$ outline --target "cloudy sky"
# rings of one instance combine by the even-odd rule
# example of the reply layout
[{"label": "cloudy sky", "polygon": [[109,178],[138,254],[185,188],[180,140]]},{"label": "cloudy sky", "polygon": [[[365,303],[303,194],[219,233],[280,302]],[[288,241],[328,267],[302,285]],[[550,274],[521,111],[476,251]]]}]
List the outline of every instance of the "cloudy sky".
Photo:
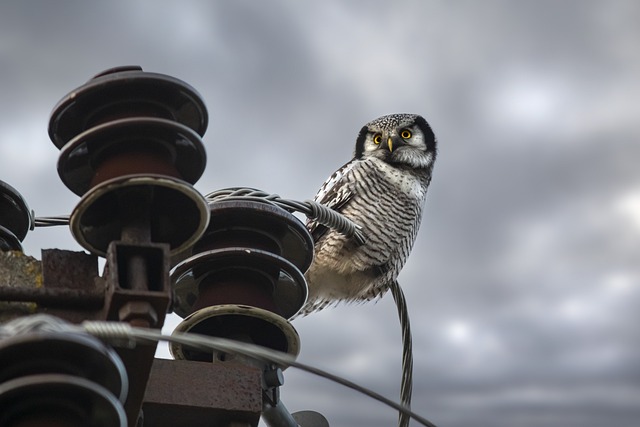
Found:
[{"label": "cloudy sky", "polygon": [[[47,137],[49,113],[60,98],[105,68],[129,64],[180,78],[199,90],[209,108],[210,124],[204,139],[208,155],[207,170],[195,187],[203,193],[231,186],[252,186],[293,199],[309,199],[327,176],[350,158],[358,129],[370,119],[392,112],[417,112],[429,120],[439,139],[440,151],[417,244],[400,278],[407,296],[414,329],[415,361],[414,409],[437,425],[450,427],[637,426],[640,421],[640,262],[640,76],[640,3],[633,1],[330,1],[44,1],[3,2],[0,8],[0,178],[19,190],[39,217],[69,213],[79,200],[57,178],[58,151]],[[340,307],[294,321],[304,347],[298,360],[334,372],[397,400],[401,353],[399,329],[392,299],[389,295],[376,304]],[[334,426],[388,426],[396,424],[396,412],[363,396],[322,379],[288,369],[282,398],[290,410],[312,409],[323,413]],[[40,248],[80,249],[65,227],[33,230],[24,241],[26,253],[39,257]]]}]

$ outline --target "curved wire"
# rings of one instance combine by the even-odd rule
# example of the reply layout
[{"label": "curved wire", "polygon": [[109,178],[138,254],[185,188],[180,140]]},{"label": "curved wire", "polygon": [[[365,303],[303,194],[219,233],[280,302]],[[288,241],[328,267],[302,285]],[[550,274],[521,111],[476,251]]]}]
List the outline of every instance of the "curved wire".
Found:
[{"label": "curved wire", "polygon": [[[406,300],[402,289],[397,280],[391,284],[390,289],[397,308],[401,328],[403,352],[402,355],[402,374],[400,395],[402,404],[407,408],[411,407],[413,380],[413,353],[412,338],[409,315]],[[408,427],[410,419],[405,412],[400,412],[398,420],[399,427]]]},{"label": "curved wire", "polygon": [[270,194],[260,190],[244,187],[233,187],[215,191],[208,194],[205,197],[207,201],[212,202],[224,200],[250,200],[269,203],[280,207],[290,212],[299,212],[303,214],[308,218],[337,231],[349,237],[354,237],[359,244],[365,243],[365,238],[362,233],[361,227],[342,215],[338,212],[312,200],[307,200],[302,202],[283,198],[276,194]]},{"label": "curved wire", "polygon": [[[360,226],[354,223],[339,213],[323,205],[311,200],[307,200],[302,202],[283,198],[276,194],[270,194],[257,189],[245,187],[234,187],[215,191],[208,194],[205,197],[208,202],[213,202],[221,200],[249,200],[267,203],[280,207],[290,212],[296,211],[302,213],[308,218],[337,231],[349,237],[353,237],[362,245],[365,241]],[[46,227],[64,225],[69,225],[69,215],[62,216],[42,217],[35,217],[34,224],[37,227]]]},{"label": "curved wire", "polygon": [[92,321],[84,321],[79,329],[76,325],[71,327],[85,331],[92,335],[116,345],[120,344],[129,347],[139,342],[169,341],[200,349],[230,353],[235,353],[283,366],[290,366],[335,382],[363,394],[405,414],[407,418],[411,418],[427,427],[436,427],[435,425],[423,417],[415,413],[409,408],[402,404],[397,403],[383,396],[378,393],[339,376],[309,365],[295,361],[295,357],[290,354],[273,350],[260,346],[223,338],[213,337],[190,333],[179,333],[175,332],[171,335],[166,335],[158,330],[131,327],[129,324],[118,322]]}]

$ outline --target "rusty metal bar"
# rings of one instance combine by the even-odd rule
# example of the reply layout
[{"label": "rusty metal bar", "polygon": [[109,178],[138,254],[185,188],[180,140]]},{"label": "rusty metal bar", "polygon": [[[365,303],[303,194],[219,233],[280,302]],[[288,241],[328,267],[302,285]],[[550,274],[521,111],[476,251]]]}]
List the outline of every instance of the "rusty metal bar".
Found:
[{"label": "rusty metal bar", "polygon": [[26,288],[0,285],[0,301],[27,302],[33,302],[44,307],[69,308],[98,309],[103,306],[105,294],[104,291],[90,290],[83,290],[64,288]]},{"label": "rusty metal bar", "polygon": [[145,426],[158,427],[170,427],[179,426],[202,427],[236,425],[257,427],[262,409],[262,371],[256,367],[227,362],[223,363],[212,363],[174,360],[154,359],[145,395],[143,407]]},{"label": "rusty metal bar", "polygon": [[[151,243],[136,245],[118,241],[110,242],[107,252],[107,263],[109,270],[107,277],[107,319],[127,322],[134,326],[161,329],[171,298],[169,280],[169,249],[167,244]],[[129,425],[136,426],[156,349],[156,344],[138,345],[135,349],[118,348],[118,353],[125,364],[130,380],[129,394],[125,404]]]}]

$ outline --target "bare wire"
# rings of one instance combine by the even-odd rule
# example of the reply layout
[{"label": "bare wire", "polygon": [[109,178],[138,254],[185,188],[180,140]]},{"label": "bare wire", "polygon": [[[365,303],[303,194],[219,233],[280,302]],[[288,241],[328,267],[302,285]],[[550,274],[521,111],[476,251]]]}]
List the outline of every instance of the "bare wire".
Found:
[{"label": "bare wire", "polygon": [[97,321],[84,321],[81,327],[90,334],[116,345],[123,342],[130,346],[132,342],[168,341],[203,350],[238,354],[283,366],[290,366],[324,378],[361,393],[405,414],[408,419],[412,419],[427,427],[437,427],[432,423],[409,408],[387,398],[378,393],[339,376],[309,365],[296,361],[295,357],[287,353],[277,351],[260,346],[228,339],[207,336],[191,333],[181,333],[175,332],[171,335],[165,335],[161,331],[144,328],[135,328],[125,323]]}]

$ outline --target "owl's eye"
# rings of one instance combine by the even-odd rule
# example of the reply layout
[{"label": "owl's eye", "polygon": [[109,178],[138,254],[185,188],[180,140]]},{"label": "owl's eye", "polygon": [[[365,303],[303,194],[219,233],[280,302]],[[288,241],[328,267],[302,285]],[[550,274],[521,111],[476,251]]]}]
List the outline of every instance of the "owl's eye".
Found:
[{"label": "owl's eye", "polygon": [[402,130],[400,136],[404,139],[409,139],[412,135],[411,131],[407,129],[403,129],[405,130]]},{"label": "owl's eye", "polygon": [[373,138],[373,142],[376,144],[380,144],[382,139],[381,134],[375,134]]}]

